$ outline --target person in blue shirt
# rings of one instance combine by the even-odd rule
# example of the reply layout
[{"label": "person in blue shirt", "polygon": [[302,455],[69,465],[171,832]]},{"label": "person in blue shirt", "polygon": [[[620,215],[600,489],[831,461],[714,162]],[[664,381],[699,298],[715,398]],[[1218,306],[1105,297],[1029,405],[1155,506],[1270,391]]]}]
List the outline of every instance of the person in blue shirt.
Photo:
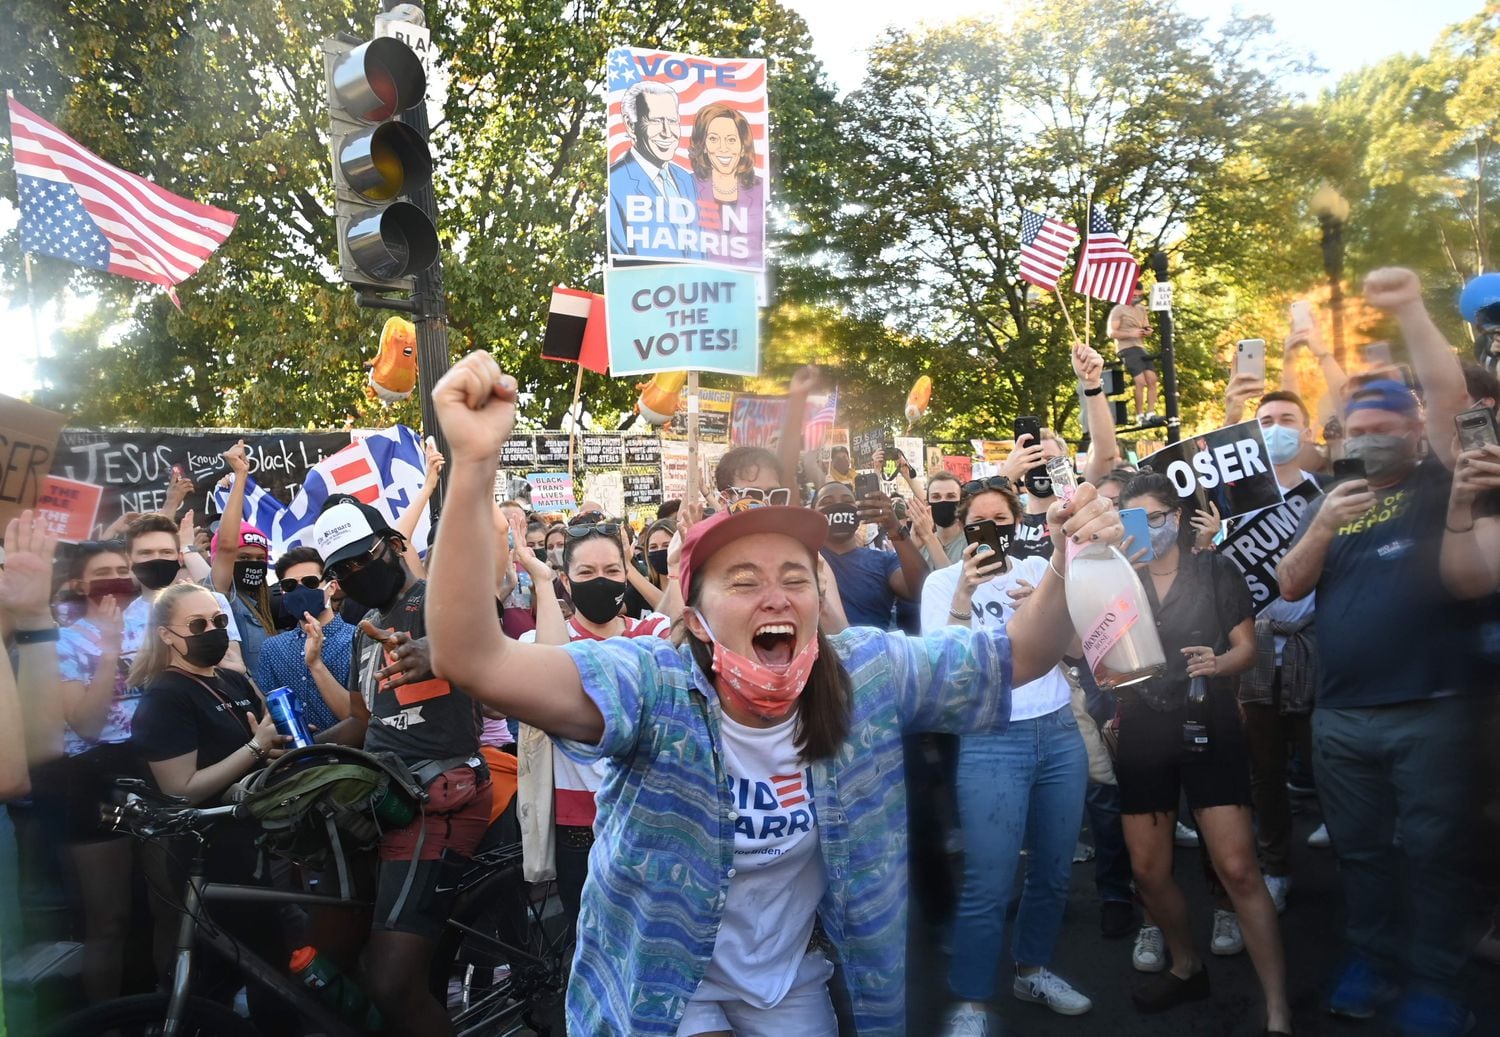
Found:
[{"label": "person in blue shirt", "polygon": [[[819,631],[818,553],[829,525],[817,511],[747,502],[694,524],[684,537],[677,574],[686,606],[675,639],[612,639],[559,646],[519,644],[505,637],[493,619],[489,522],[495,458],[515,424],[518,387],[487,352],[475,351],[456,364],[433,389],[433,401],[451,449],[448,491],[427,601],[432,666],[478,700],[550,733],[560,749],[580,761],[606,763],[567,1005],[569,1032],[634,1037],[770,1032],[829,1037],[837,1032],[827,988],[830,946],[842,964],[856,1028],[863,1037],[903,1035],[907,825],[901,763],[902,733],[916,730],[1001,731],[1009,720],[1011,687],[1036,680],[1055,666],[1074,635],[1062,587],[1067,552],[1058,549],[1028,604],[1006,627],[980,631],[953,626],[922,638],[859,628],[828,636]],[[1069,507],[1054,503],[1050,527],[1057,539],[1118,543],[1122,528],[1112,508],[1085,485]]]},{"label": "person in blue shirt", "polygon": [[346,689],[356,627],[340,618],[335,603],[339,597],[336,581],[324,581],[322,557],[314,547],[296,547],[280,555],[274,568],[281,588],[283,610],[297,622],[299,627],[270,637],[262,644],[254,677],[263,692],[289,686],[302,704],[307,723],[318,730],[327,730],[350,713],[349,694]]},{"label": "person in blue shirt", "polygon": [[[839,481],[825,483],[817,495],[815,506],[828,520],[830,532],[821,554],[832,569],[850,625],[890,629],[895,599],[918,602],[929,565],[894,515],[889,497],[883,493],[870,494],[857,503],[850,488]],[[893,553],[859,545],[856,536],[861,523],[875,522],[889,537]]]}]

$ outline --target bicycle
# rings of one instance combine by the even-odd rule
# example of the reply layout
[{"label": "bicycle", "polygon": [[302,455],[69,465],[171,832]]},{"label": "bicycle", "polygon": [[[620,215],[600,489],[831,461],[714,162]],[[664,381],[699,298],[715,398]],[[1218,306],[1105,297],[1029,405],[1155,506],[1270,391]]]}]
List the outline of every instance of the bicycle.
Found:
[{"label": "bicycle", "polygon": [[[119,807],[105,809],[106,821],[116,830],[146,841],[180,837],[193,839],[194,849],[183,890],[171,990],[104,1001],[66,1017],[47,1030],[48,1037],[94,1037],[105,1034],[163,1037],[272,1037],[225,1005],[191,992],[196,953],[203,947],[231,965],[237,976],[282,1000],[302,1018],[307,1033],[335,1037],[356,1037],[368,1031],[338,1015],[312,991],[214,923],[209,908],[214,903],[246,903],[278,907],[285,905],[356,910],[370,907],[369,901],[263,887],[209,882],[204,875],[208,834],[218,823],[245,817],[242,804],[208,808],[189,808],[182,800],[152,792],[138,782]],[[539,1013],[560,1001],[565,988],[571,941],[556,923],[548,933],[545,908],[554,895],[547,888],[526,896],[526,948],[501,941],[486,909],[504,892],[515,892],[520,870],[520,847],[503,846],[476,856],[459,879],[458,897],[434,955],[431,982],[434,995],[447,1004],[455,1033],[462,1037],[508,1037],[530,1031],[544,1037],[552,1031]],[[509,967],[496,970],[488,984],[474,984],[475,969],[489,969],[496,960]],[[454,1005],[448,995],[455,981],[462,982],[461,997]]]}]

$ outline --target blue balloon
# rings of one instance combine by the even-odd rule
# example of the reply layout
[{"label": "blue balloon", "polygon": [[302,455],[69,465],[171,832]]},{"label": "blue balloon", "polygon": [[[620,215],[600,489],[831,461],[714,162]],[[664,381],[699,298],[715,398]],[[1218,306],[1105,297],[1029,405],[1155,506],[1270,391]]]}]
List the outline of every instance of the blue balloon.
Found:
[{"label": "blue balloon", "polygon": [[1500,273],[1487,273],[1478,276],[1466,284],[1460,296],[1459,305],[1461,313],[1466,320],[1472,323],[1477,322],[1479,311],[1486,308],[1500,303]]}]

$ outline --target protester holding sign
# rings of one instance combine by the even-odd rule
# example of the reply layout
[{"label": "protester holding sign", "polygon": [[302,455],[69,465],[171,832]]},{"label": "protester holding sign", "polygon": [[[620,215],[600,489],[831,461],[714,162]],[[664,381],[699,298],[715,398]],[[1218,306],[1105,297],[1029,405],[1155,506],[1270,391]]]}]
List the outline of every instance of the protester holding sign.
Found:
[{"label": "protester holding sign", "polygon": [[1291,1034],[1283,952],[1275,909],[1256,863],[1251,826],[1248,754],[1230,678],[1251,666],[1254,653],[1252,610],[1245,582],[1234,566],[1213,552],[1195,553],[1185,546],[1190,539],[1181,498],[1167,475],[1151,474],[1136,477],[1121,495],[1121,507],[1146,509],[1153,557],[1146,563],[1143,582],[1168,660],[1165,673],[1123,690],[1116,764],[1126,839],[1139,896],[1171,949],[1171,968],[1133,993],[1138,1009],[1151,1013],[1210,996],[1208,976],[1193,939],[1183,896],[1172,874],[1173,822],[1184,791],[1219,878],[1232,901],[1264,993],[1268,1034]]},{"label": "protester holding sign", "polygon": [[[1321,677],[1312,722],[1313,758],[1324,815],[1344,880],[1349,956],[1336,978],[1328,1006],[1333,1014],[1367,1019],[1398,994],[1398,981],[1411,983],[1395,1015],[1400,1026],[1424,1032],[1461,1034],[1474,1020],[1459,998],[1468,949],[1463,935],[1470,906],[1464,853],[1476,720],[1471,663],[1474,614],[1451,596],[1439,577],[1440,542],[1450,500],[1450,476],[1440,458],[1449,456],[1453,438],[1452,401],[1428,409],[1426,428],[1433,455],[1418,461],[1424,425],[1422,409],[1410,389],[1398,382],[1374,379],[1355,388],[1344,410],[1347,456],[1363,461],[1366,477],[1343,480],[1304,513],[1296,541],[1276,570],[1283,596],[1293,601],[1317,590]],[[1409,328],[1408,341],[1429,333],[1414,274],[1391,269],[1370,274],[1366,300],[1393,312]],[[1450,376],[1463,385],[1457,361],[1449,352]],[[1409,908],[1412,926],[1399,929],[1398,917]]]},{"label": "protester holding sign", "polygon": [[[609,760],[596,826],[601,842],[584,896],[568,1010],[569,1029],[580,1033],[699,1034],[734,1028],[817,1036],[837,1032],[825,985],[832,969],[822,951],[808,951],[815,913],[844,966],[856,1026],[864,1037],[893,1037],[904,1032],[904,861],[891,834],[905,829],[899,762],[902,730],[1003,730],[1010,712],[1010,685],[1029,683],[1054,668],[1072,632],[1059,579],[1045,574],[1030,601],[1003,632],[948,628],[924,640],[855,629],[828,639],[817,632],[816,557],[827,531],[826,519],[804,509],[754,505],[693,524],[682,550],[680,580],[686,601],[681,648],[639,639],[578,643],[565,648],[511,643],[484,614],[488,544],[484,537],[494,458],[515,423],[517,386],[485,352],[461,360],[434,389],[434,401],[453,450],[451,482],[435,558],[431,625],[436,666],[489,704],[551,732],[563,750],[581,761]],[[1120,537],[1119,519],[1084,486],[1069,509],[1057,503],[1051,515],[1055,536],[1114,542]],[[797,775],[797,788],[762,808],[758,790],[775,775]]]},{"label": "protester holding sign", "polygon": [[[1013,996],[1042,1004],[1063,1015],[1078,1015],[1089,1011],[1093,1003],[1048,969],[1067,903],[1072,859],[1082,815],[1087,777],[1087,754],[1070,706],[1071,689],[1059,666],[1013,692],[1009,728],[1002,733],[967,734],[961,740],[957,768],[957,796],[964,841],[963,889],[954,927],[949,986],[960,1003],[948,1013],[945,1037],[975,1033],[974,1024],[987,1027],[996,971],[1002,954],[1005,919],[1017,869],[1024,860],[1025,882],[1015,923]],[[928,578],[922,592],[922,632],[927,635],[953,624],[979,631],[1004,628],[1047,573],[1043,558],[1013,559],[983,543],[967,546],[961,563],[939,569]],[[959,524],[991,522],[1013,531],[1021,507],[1012,489],[995,486],[965,497],[959,508]]]}]

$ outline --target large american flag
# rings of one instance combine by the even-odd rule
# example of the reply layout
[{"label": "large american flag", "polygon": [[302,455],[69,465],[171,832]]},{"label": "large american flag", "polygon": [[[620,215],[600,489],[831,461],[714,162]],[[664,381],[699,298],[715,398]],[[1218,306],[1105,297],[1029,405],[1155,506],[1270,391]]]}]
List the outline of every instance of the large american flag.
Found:
[{"label": "large american flag", "polygon": [[1023,209],[1019,272],[1022,279],[1047,290],[1055,290],[1063,272],[1068,255],[1079,239],[1079,233],[1076,228],[1050,216]]},{"label": "large american flag", "polygon": [[171,288],[196,272],[233,229],[238,215],[172,194],[149,181],[107,163],[12,98],[9,104],[14,163],[19,195],[21,247],[24,251],[54,256],[88,267]]},{"label": "large american flag", "polygon": [[1090,208],[1088,233],[1076,268],[1073,291],[1119,304],[1127,304],[1132,300],[1140,275],[1140,267],[1128,248],[1096,206]]}]

